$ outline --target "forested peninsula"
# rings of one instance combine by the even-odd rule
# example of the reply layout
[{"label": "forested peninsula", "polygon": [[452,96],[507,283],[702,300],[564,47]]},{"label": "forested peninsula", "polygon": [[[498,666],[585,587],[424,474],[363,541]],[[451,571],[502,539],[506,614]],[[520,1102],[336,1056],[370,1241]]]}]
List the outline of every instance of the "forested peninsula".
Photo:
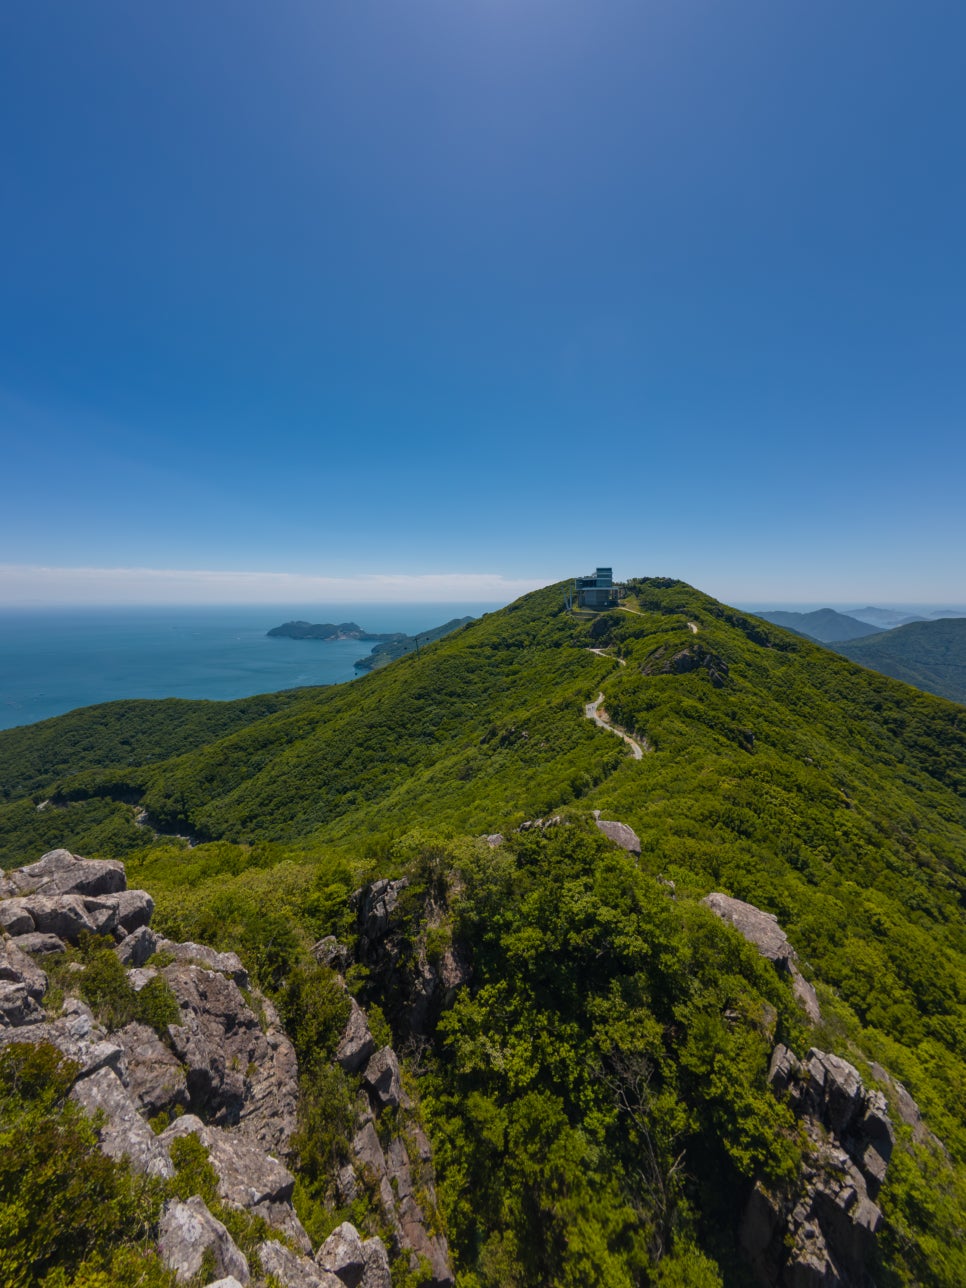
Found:
[{"label": "forested peninsula", "polygon": [[95,707],[0,736],[0,924],[4,928],[0,1004],[0,1230],[24,1288],[172,1288],[189,1225],[205,1250],[179,1280],[201,1288],[227,1273],[258,1288],[387,1288],[772,1288],[803,1285],[962,1288],[966,1260],[966,708],[912,688],[670,578],[633,578],[618,609],[569,611],[563,583],[527,596],[353,682],[238,703],[133,702]]}]

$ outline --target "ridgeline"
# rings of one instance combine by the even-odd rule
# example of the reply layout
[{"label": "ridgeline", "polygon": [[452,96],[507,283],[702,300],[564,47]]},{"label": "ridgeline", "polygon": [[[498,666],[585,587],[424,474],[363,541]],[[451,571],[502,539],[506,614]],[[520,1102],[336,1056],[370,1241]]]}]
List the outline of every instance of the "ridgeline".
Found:
[{"label": "ridgeline", "polygon": [[[562,585],[535,592],[349,684],[227,704],[134,702],[96,707],[0,735],[0,856],[12,868],[58,845],[95,858],[124,858],[128,871],[157,901],[156,925],[171,938],[238,952],[265,994],[286,997],[301,954],[329,934],[348,953],[346,979],[399,1054],[432,1143],[441,1217],[461,1286],[691,1284],[817,1282],[823,1255],[844,1283],[959,1285],[966,1281],[966,709],[856,666],[846,658],[667,578],[633,580],[622,609],[575,615],[565,610]],[[701,902],[712,893],[775,916],[789,947],[777,955],[721,911],[737,905]],[[354,893],[386,878],[402,884],[375,937]],[[316,1173],[306,1207],[321,1238],[342,1213],[336,1189]],[[600,708],[646,755],[584,716],[602,692]],[[594,819],[623,822],[634,843],[616,844]],[[851,1087],[848,1114],[826,1099],[839,1084]],[[796,979],[814,988],[815,1010],[804,1009]],[[854,1173],[850,1199],[827,1179]],[[815,1240],[797,1216],[814,1213]],[[292,1021],[307,1026],[308,1000]]]}]

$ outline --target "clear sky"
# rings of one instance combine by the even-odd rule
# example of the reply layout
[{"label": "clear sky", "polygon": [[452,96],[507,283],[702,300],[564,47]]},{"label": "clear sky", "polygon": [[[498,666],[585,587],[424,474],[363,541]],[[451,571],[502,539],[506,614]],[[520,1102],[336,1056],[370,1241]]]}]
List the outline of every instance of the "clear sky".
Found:
[{"label": "clear sky", "polygon": [[[966,7],[961,0],[285,0],[7,1],[0,8],[0,603],[42,586],[52,599],[184,583],[224,598],[283,597],[274,576],[333,579],[362,571],[383,600],[387,577],[417,600],[452,596],[488,598],[611,562],[617,574],[672,574],[733,601],[963,601],[966,539]],[[176,570],[171,578],[97,569]]]}]

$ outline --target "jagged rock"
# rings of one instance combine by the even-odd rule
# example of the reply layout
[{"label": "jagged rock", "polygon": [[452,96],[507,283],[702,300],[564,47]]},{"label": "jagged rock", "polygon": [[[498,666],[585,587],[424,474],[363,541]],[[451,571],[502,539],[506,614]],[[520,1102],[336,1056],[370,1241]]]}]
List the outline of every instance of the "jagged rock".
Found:
[{"label": "jagged rock", "polygon": [[359,1234],[351,1223],[345,1222],[334,1230],[316,1254],[316,1262],[318,1266],[336,1276],[346,1288],[359,1288],[366,1268],[365,1256]]},{"label": "jagged rock", "polygon": [[243,1288],[242,1284],[233,1276],[227,1276],[212,1282],[205,1287],[207,1288]]},{"label": "jagged rock", "polygon": [[191,1110],[212,1119],[217,1125],[230,1126],[244,1121],[250,1134],[268,1151],[284,1153],[295,1126],[298,1088],[295,1050],[281,1029],[275,1009],[264,1003],[268,1033],[264,1033],[234,981],[215,971],[174,962],[161,971],[181,1005],[182,1022],[169,1028],[175,1054],[186,1066]]},{"label": "jagged rock", "polygon": [[291,1172],[239,1131],[228,1131],[204,1123],[195,1115],[189,1114],[177,1119],[166,1128],[159,1138],[163,1147],[169,1147],[174,1140],[190,1134],[196,1135],[204,1146],[218,1178],[218,1196],[223,1202],[240,1209],[253,1208],[261,1204],[286,1203],[291,1199],[295,1179]]},{"label": "jagged rock", "polygon": [[275,1277],[285,1288],[344,1288],[343,1281],[328,1271],[321,1269],[306,1257],[300,1257],[275,1239],[259,1245],[258,1252],[264,1274]]},{"label": "jagged rock", "polygon": [[0,979],[22,984],[26,992],[31,998],[39,1000],[45,995],[47,988],[47,976],[26,954],[18,943],[7,940],[0,942]]},{"label": "jagged rock", "polygon": [[250,986],[249,976],[236,953],[230,952],[220,953],[209,947],[191,942],[179,943],[163,938],[157,941],[156,951],[173,957],[176,962],[203,967],[207,970],[227,974],[238,987],[247,990]]},{"label": "jagged rock", "polygon": [[[49,1042],[79,1066],[79,1078],[87,1077],[105,1067],[119,1071],[123,1053],[117,1044],[107,1039],[106,1031],[95,1022],[91,1010],[76,998],[68,998],[64,1003],[62,1014],[53,1020],[43,1020],[29,1025],[29,1040],[33,1043]],[[24,1040],[22,1033],[13,1028],[0,1030],[0,1046],[16,1041]]]},{"label": "jagged rock", "polygon": [[181,1063],[151,1028],[139,1023],[130,1023],[113,1036],[123,1050],[125,1058],[125,1084],[135,1098],[142,1112],[149,1116],[188,1106],[189,1100],[185,1070]]},{"label": "jagged rock", "polygon": [[143,987],[160,973],[158,969],[153,967],[140,967],[127,970],[127,976],[128,982],[135,992],[140,992]]},{"label": "jagged rock", "polygon": [[57,849],[46,853],[36,863],[7,873],[7,880],[19,894],[41,893],[54,897],[66,895],[80,895],[97,896],[123,891],[126,887],[126,877],[123,862],[112,860],[92,860],[73,855],[65,849]]},{"label": "jagged rock", "polygon": [[319,964],[326,966],[341,973],[345,971],[351,961],[352,954],[348,946],[342,943],[333,935],[329,935],[316,942],[311,949],[312,955]]},{"label": "jagged rock", "polygon": [[43,955],[65,951],[65,944],[59,937],[53,934],[40,932],[33,932],[20,935],[17,940],[18,946],[26,953],[37,955]]},{"label": "jagged rock", "polygon": [[484,839],[488,846],[495,848],[501,845],[504,839],[503,834],[499,833],[485,835]]},{"label": "jagged rock", "polygon": [[361,1284],[361,1288],[391,1288],[391,1278],[388,1254],[384,1244],[380,1238],[373,1237],[363,1242],[362,1247],[364,1262],[364,1270]]},{"label": "jagged rock", "polygon": [[[43,895],[29,895],[9,902],[30,915],[35,930],[45,933],[53,934],[66,941],[76,943],[82,932],[96,933],[95,922],[86,910],[84,897],[77,895],[69,895],[53,898]],[[116,909],[114,920],[116,925]]]},{"label": "jagged rock", "polygon": [[312,1256],[312,1243],[300,1221],[290,1201],[280,1202],[266,1202],[254,1205],[250,1210],[253,1215],[259,1216],[288,1239],[291,1245],[301,1250],[304,1255]]},{"label": "jagged rock", "polygon": [[900,1121],[912,1129],[913,1139],[921,1144],[932,1136],[924,1125],[918,1104],[902,1083],[895,1079],[878,1063],[872,1061],[869,1068],[873,1078],[885,1086]]},{"label": "jagged rock", "polygon": [[641,851],[641,842],[632,828],[622,822],[603,820],[597,818],[596,823],[597,828],[614,843],[625,850],[633,854],[640,855]]},{"label": "jagged rock", "polygon": [[135,1170],[166,1179],[174,1174],[173,1166],[162,1144],[139,1113],[137,1103],[113,1069],[105,1067],[78,1081],[70,1095],[90,1113],[103,1115],[102,1126],[98,1129],[101,1149],[112,1158],[128,1157]]},{"label": "jagged rock", "polygon": [[440,959],[438,974],[438,981],[442,991],[442,1004],[444,1008],[452,1005],[459,988],[468,983],[472,976],[472,967],[463,950],[458,944],[447,948]]},{"label": "jagged rock", "polygon": [[762,956],[773,962],[780,972],[790,976],[794,992],[812,1024],[820,1022],[821,1016],[817,995],[813,987],[802,977],[797,964],[797,955],[773,914],[767,913],[750,904],[715,891],[700,901],[723,920],[734,926],[744,938],[756,948]]},{"label": "jagged rock", "polygon": [[778,921],[777,917],[741,900],[735,899],[721,893],[713,893],[706,896],[701,902],[711,909],[718,917],[734,926],[745,939],[756,947],[760,954],[773,962],[785,972],[790,974],[790,965],[796,955]]},{"label": "jagged rock", "polygon": [[21,936],[35,931],[35,924],[31,915],[23,900],[16,898],[10,898],[0,902],[0,930],[11,936]]},{"label": "jagged rock", "polygon": [[336,1062],[348,1073],[358,1072],[369,1060],[378,1047],[370,1031],[365,1013],[354,998],[350,998],[350,1015],[335,1054]]},{"label": "jagged rock", "polygon": [[234,1243],[223,1224],[213,1217],[200,1197],[195,1195],[184,1202],[175,1199],[166,1205],[161,1215],[158,1246],[162,1258],[169,1267],[174,1270],[179,1281],[189,1280],[200,1273],[207,1252],[213,1259],[215,1273],[233,1277],[243,1285],[248,1285],[250,1277],[247,1260]]},{"label": "jagged rock", "polygon": [[114,950],[123,964],[135,968],[143,966],[156,951],[157,937],[153,931],[146,925],[142,925],[131,932],[118,944]]},{"label": "jagged rock", "polygon": [[394,1107],[403,1102],[404,1098],[398,1061],[395,1053],[391,1047],[383,1047],[376,1052],[369,1061],[363,1074],[363,1080],[379,1108]]},{"label": "jagged rock", "polygon": [[361,933],[369,943],[376,943],[385,936],[389,928],[390,916],[397,904],[401,894],[409,885],[408,877],[395,880],[381,879],[353,893],[350,900],[357,909]]},{"label": "jagged rock", "polygon": [[545,830],[551,827],[562,825],[564,820],[562,815],[553,815],[546,818],[540,818],[532,820],[527,820],[520,824],[516,830],[521,833],[533,830]]},{"label": "jagged rock", "polygon": [[[400,1231],[400,1243],[418,1257],[424,1257],[431,1265],[434,1288],[440,1288],[453,1282],[453,1276],[449,1265],[448,1248],[442,1236],[431,1236],[426,1229],[427,1218],[416,1196],[409,1156],[403,1140],[397,1136],[392,1139],[386,1154],[389,1180],[396,1202],[396,1217]],[[430,1202],[435,1203],[435,1194],[431,1186],[423,1184]]]},{"label": "jagged rock", "polygon": [[4,979],[0,979],[0,1027],[12,1028],[39,1022],[43,1015],[43,1010],[37,1001],[29,995],[24,982]]},{"label": "jagged rock", "polygon": [[154,911],[154,901],[145,890],[126,890],[116,896],[116,902],[119,926],[129,934],[136,932],[140,928],[148,926]]}]

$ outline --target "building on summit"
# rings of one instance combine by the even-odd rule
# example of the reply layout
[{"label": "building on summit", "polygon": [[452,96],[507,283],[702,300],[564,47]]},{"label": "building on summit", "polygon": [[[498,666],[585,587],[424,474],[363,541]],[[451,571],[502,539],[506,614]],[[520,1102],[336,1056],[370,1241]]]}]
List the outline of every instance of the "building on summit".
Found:
[{"label": "building on summit", "polygon": [[580,608],[601,609],[615,605],[622,596],[623,588],[613,583],[612,568],[598,567],[594,575],[575,578],[576,605]]}]

